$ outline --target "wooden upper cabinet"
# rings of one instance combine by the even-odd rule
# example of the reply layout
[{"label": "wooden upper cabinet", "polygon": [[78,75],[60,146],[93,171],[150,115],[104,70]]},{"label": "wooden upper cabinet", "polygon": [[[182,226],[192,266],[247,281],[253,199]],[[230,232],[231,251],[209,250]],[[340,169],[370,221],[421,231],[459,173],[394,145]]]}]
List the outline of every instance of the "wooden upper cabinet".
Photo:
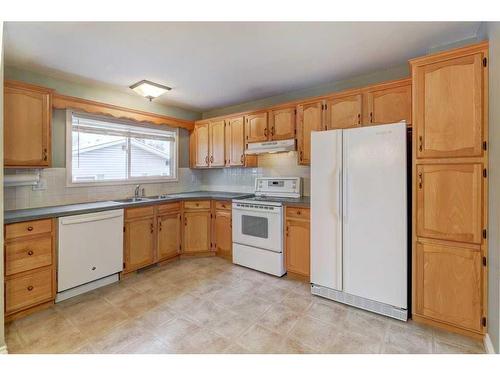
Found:
[{"label": "wooden upper cabinet", "polygon": [[479,332],[481,331],[482,306],[482,291],[481,254],[479,246],[436,242],[425,240],[418,240],[416,247],[416,313],[463,328]]},{"label": "wooden upper cabinet", "polygon": [[363,122],[364,124],[371,125],[396,123],[404,120],[407,124],[411,124],[412,101],[411,98],[411,83],[401,86],[369,89],[366,93],[367,109],[367,117]]},{"label": "wooden upper cabinet", "polygon": [[311,131],[321,131],[323,128],[323,115],[324,101],[317,101],[315,102],[300,104],[297,107],[297,114],[298,118],[297,127],[297,138],[299,158],[299,164],[306,165],[310,165],[311,149]]},{"label": "wooden upper cabinet", "polygon": [[244,136],[244,119],[242,115],[238,117],[230,118],[226,120],[225,137],[226,161],[226,166],[244,166],[244,151],[245,147]]},{"label": "wooden upper cabinet", "polygon": [[360,126],[362,113],[362,94],[357,94],[348,96],[332,98],[326,101],[326,129],[342,129]]},{"label": "wooden upper cabinet", "polygon": [[39,87],[6,81],[4,88],[4,166],[9,167],[49,167],[51,160],[50,140],[51,132],[51,91]]},{"label": "wooden upper cabinet", "polygon": [[125,223],[125,255],[124,253],[125,268],[124,272],[130,272],[154,263],[155,259],[154,248],[154,217],[146,217],[144,218],[135,219]]},{"label": "wooden upper cabinet", "polygon": [[421,158],[482,156],[484,101],[484,83],[487,79],[486,69],[483,65],[483,53],[479,52],[471,55],[447,59],[413,67],[414,103],[414,124],[417,147],[417,157]]},{"label": "wooden upper cabinet", "polygon": [[223,167],[225,164],[225,146],[224,142],[225,132],[225,120],[218,120],[216,121],[211,121],[209,124],[209,154],[210,152],[209,163],[210,167]]},{"label": "wooden upper cabinet", "polygon": [[210,210],[202,211],[184,212],[184,220],[183,251],[185,253],[208,252],[210,249],[211,215]]},{"label": "wooden upper cabinet", "polygon": [[245,116],[245,135],[247,143],[260,142],[267,141],[269,133],[268,132],[268,116],[267,112],[258,112],[260,113],[250,114]]},{"label": "wooden upper cabinet", "polygon": [[195,124],[194,130],[195,142],[195,167],[208,167],[209,165],[209,122],[204,122]]},{"label": "wooden upper cabinet", "polygon": [[157,218],[157,253],[159,261],[168,259],[177,256],[181,249],[181,214],[178,212],[169,214],[162,215]]},{"label": "wooden upper cabinet", "polygon": [[482,240],[482,200],[483,185],[482,163],[474,164],[449,164],[437,165],[433,164],[417,165],[417,236],[422,237],[480,244]]},{"label": "wooden upper cabinet", "polygon": [[274,140],[278,140],[291,139],[295,138],[296,120],[296,107],[290,107],[292,108],[277,109],[269,111],[269,117],[270,139]]}]

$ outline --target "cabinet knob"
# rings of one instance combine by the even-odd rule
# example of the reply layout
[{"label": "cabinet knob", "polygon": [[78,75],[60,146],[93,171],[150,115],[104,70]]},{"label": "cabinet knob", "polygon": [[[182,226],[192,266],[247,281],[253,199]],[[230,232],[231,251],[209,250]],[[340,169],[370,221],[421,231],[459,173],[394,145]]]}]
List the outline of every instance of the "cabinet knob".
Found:
[{"label": "cabinet knob", "polygon": [[153,233],[154,231],[154,226],[151,222],[150,227],[150,232]]},{"label": "cabinet knob", "polygon": [[242,154],[240,158],[241,163],[244,163],[244,155]]},{"label": "cabinet knob", "polygon": [[43,151],[43,160],[46,161],[47,161],[48,158],[47,151],[46,147]]},{"label": "cabinet knob", "polygon": [[34,227],[31,226],[27,227],[28,232],[29,231],[32,231],[34,229],[32,228]]},{"label": "cabinet knob", "polygon": [[26,253],[30,256],[31,256],[35,253],[31,250],[30,250]]},{"label": "cabinet knob", "polygon": [[299,209],[297,212],[297,215],[300,215],[301,213],[301,211]]},{"label": "cabinet knob", "polygon": [[28,292],[29,291],[31,291],[35,288],[31,285],[27,287]]}]

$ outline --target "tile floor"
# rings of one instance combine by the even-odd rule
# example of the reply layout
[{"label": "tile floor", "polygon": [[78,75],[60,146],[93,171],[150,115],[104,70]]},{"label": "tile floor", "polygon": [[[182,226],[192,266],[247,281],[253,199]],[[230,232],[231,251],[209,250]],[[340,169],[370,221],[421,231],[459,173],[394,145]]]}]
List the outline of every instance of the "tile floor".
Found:
[{"label": "tile floor", "polygon": [[60,303],[51,308],[10,323],[5,326],[9,353],[484,353],[484,348],[480,342],[410,322],[404,323],[336,303],[310,294],[309,285],[285,278],[277,278],[231,264],[219,257],[187,259],[143,271],[120,282]]}]

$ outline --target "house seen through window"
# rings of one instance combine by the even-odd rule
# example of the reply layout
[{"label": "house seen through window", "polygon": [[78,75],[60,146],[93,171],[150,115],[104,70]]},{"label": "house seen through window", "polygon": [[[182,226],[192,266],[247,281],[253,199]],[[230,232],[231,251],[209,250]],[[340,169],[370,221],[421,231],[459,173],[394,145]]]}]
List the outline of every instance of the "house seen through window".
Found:
[{"label": "house seen through window", "polygon": [[70,130],[70,138],[67,145],[71,147],[71,152],[68,156],[67,165],[72,165],[68,170],[68,183],[73,184],[116,182],[132,182],[175,179],[177,175],[176,144],[178,131],[158,126],[154,127],[146,127],[131,123],[119,122],[113,119],[100,118],[74,113],[68,119],[68,126]]}]

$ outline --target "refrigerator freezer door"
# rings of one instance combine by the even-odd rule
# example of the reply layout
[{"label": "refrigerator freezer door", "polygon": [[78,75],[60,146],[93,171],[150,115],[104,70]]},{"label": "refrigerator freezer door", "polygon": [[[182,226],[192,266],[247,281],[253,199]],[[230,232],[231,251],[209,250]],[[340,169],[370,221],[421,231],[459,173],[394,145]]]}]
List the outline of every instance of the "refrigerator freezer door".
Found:
[{"label": "refrigerator freezer door", "polygon": [[407,308],[407,211],[406,168],[406,124],[400,123],[346,130],[343,135],[343,211],[343,276],[344,292],[402,308]]},{"label": "refrigerator freezer door", "polygon": [[313,132],[311,139],[311,214],[311,283],[338,290],[342,290],[342,203],[341,187],[342,183],[342,130],[334,130],[330,131]]}]

